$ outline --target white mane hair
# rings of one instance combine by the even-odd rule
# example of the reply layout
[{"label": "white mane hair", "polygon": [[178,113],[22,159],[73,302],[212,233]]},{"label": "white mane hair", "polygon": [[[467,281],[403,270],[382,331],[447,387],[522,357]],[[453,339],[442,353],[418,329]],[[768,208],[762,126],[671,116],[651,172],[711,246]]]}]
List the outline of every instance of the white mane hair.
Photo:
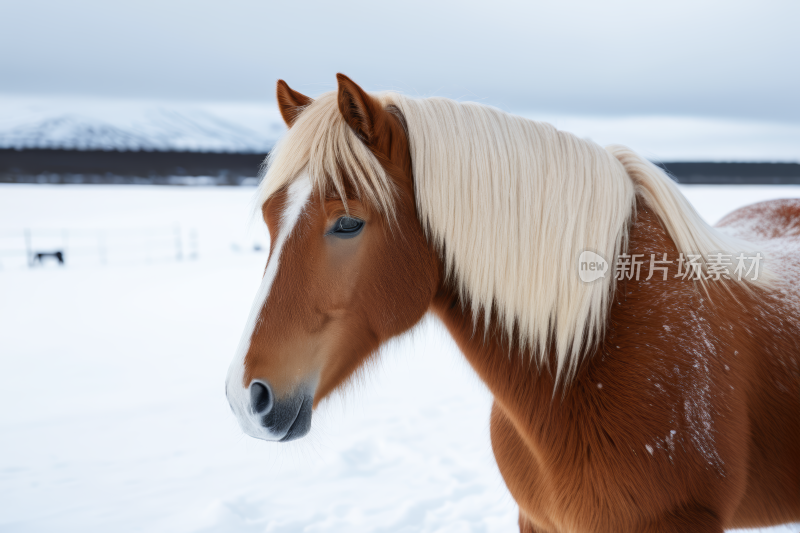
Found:
[{"label": "white mane hair", "polygon": [[[487,328],[494,310],[507,336],[523,350],[528,349],[544,365],[549,342],[553,342],[557,360],[556,376],[571,377],[585,348],[601,338],[615,284],[614,266],[617,255],[625,251],[637,194],[653,209],[680,251],[695,253],[747,251],[751,247],[706,225],[665,172],[625,147],[615,146],[605,148],[544,123],[524,119],[485,105],[434,98],[416,99],[393,93],[372,94],[384,107],[395,106],[403,115],[408,133],[418,214],[430,240],[439,251],[448,273],[476,320],[482,311]],[[358,193],[391,219],[394,215],[394,186],[377,160],[344,121],[338,109],[336,92],[324,94],[302,111],[293,126],[269,156],[259,193],[259,205],[306,170],[318,191],[334,192],[344,200],[344,182],[349,181]],[[578,257],[586,249],[602,255],[610,264],[606,277],[584,284],[578,276]]]}]

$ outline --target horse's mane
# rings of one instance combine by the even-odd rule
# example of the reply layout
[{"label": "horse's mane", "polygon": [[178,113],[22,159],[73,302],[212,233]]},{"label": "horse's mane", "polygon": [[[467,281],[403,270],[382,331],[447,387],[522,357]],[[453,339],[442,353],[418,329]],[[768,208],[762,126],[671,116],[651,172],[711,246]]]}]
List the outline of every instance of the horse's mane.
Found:
[{"label": "horse's mane", "polygon": [[[405,118],[412,160],[417,209],[426,232],[443,257],[449,275],[476,318],[482,313],[487,326],[494,311],[507,335],[522,349],[530,349],[543,363],[550,342],[557,352],[557,375],[571,376],[586,348],[601,337],[614,287],[615,256],[626,250],[629,225],[635,213],[635,199],[637,194],[653,209],[680,251],[696,253],[747,251],[750,247],[706,225],[665,172],[625,147],[603,147],[543,123],[517,117],[488,106],[439,98],[416,99],[393,93],[372,95],[386,107],[395,106]],[[344,197],[347,181],[358,194],[389,218],[394,218],[394,186],[376,158],[348,126],[338,110],[336,93],[325,93],[307,107],[269,157],[259,194],[259,205],[305,171],[319,191]],[[605,277],[589,284],[578,277],[578,257],[585,249],[601,254],[611,265]]]}]

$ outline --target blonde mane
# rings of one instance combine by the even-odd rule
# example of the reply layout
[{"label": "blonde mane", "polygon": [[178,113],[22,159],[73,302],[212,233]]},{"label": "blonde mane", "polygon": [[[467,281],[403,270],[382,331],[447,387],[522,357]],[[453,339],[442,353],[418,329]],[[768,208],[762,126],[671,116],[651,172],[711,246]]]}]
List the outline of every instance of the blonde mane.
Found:
[{"label": "blonde mane", "polygon": [[[655,212],[680,251],[704,254],[719,251],[748,251],[749,246],[717,231],[704,222],[664,172],[625,147],[604,148],[546,124],[517,117],[488,106],[439,98],[416,99],[393,93],[372,95],[385,107],[396,106],[405,118],[410,146],[417,207],[422,224],[445,263],[448,277],[457,285],[475,320],[482,311],[487,327],[494,310],[506,334],[522,349],[529,349],[543,364],[550,341],[557,351],[557,376],[571,376],[585,348],[601,338],[614,286],[614,259],[627,248],[628,229],[638,194]],[[377,160],[347,125],[338,110],[336,93],[326,93],[309,105],[270,155],[259,193],[259,205],[306,170],[317,190],[344,195],[345,182],[389,218],[394,217],[394,186]],[[602,279],[586,284],[578,278],[578,256],[588,249],[608,260],[611,269]]]}]

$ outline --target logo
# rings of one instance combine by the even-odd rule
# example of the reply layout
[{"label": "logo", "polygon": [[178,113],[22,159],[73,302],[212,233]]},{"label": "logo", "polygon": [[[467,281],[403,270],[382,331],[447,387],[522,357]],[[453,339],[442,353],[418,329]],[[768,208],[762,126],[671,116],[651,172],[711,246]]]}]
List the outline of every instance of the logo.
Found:
[{"label": "logo", "polygon": [[578,260],[578,271],[580,279],[584,282],[588,283],[604,277],[609,268],[608,262],[601,256],[588,250],[581,253]]}]

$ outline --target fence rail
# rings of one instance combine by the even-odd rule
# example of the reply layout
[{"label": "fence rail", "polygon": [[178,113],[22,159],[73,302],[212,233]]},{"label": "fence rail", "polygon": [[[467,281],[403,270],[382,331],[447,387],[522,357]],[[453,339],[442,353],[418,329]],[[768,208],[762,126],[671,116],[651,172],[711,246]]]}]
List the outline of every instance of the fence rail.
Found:
[{"label": "fence rail", "polygon": [[52,228],[28,228],[17,230],[0,230],[0,268],[39,268],[53,263],[60,266],[117,265],[144,264],[158,262],[196,260],[198,256],[198,235],[194,228],[185,229],[178,225],[167,227],[90,229]]}]

